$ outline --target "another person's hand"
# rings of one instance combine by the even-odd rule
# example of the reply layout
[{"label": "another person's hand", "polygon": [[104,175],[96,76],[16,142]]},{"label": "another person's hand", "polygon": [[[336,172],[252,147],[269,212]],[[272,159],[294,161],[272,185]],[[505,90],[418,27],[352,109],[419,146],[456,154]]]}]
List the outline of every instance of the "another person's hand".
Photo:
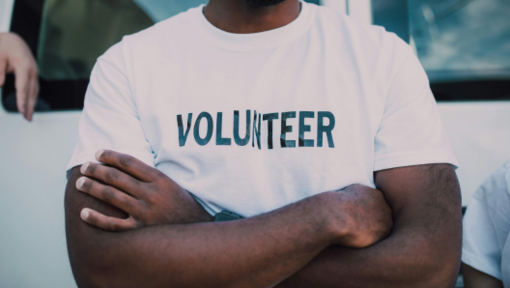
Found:
[{"label": "another person's hand", "polygon": [[392,211],[388,205],[381,191],[362,185],[356,184],[347,187],[337,192],[328,192],[327,195],[329,199],[327,204],[323,206],[323,211],[331,221],[333,229],[337,232],[338,236],[335,244],[346,247],[357,248],[361,248],[370,246],[390,235],[393,226]]},{"label": "another person's hand", "polygon": [[180,224],[211,221],[212,217],[202,208],[188,192],[160,171],[147,165],[134,157],[107,150],[100,150],[96,155],[97,160],[108,165],[89,162],[82,165],[80,171],[84,176],[75,181],[77,189],[124,211],[130,216],[126,219],[122,219],[106,216],[92,209],[84,208],[81,212],[81,217],[85,222],[102,229],[112,231],[121,231],[159,224]]},{"label": "another person's hand", "polygon": [[10,33],[0,33],[0,88],[4,85],[6,73],[15,73],[15,83],[17,104],[18,110],[28,121],[32,120],[34,109],[39,91],[38,74],[38,70],[36,62],[30,50],[24,40],[16,34]]}]

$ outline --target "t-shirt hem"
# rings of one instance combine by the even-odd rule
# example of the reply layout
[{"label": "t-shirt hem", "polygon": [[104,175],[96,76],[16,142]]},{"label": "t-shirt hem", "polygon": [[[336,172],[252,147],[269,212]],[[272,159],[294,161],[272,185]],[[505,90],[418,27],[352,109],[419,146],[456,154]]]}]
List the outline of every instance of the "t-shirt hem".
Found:
[{"label": "t-shirt hem", "polygon": [[216,214],[220,212],[219,209],[215,209],[207,204],[203,201],[197,196],[190,192],[191,195],[210,215],[214,217]]},{"label": "t-shirt hem", "polygon": [[457,170],[458,166],[457,159],[452,154],[442,151],[432,150],[426,150],[422,151],[416,151],[405,153],[399,153],[387,154],[376,158],[374,162],[374,171],[376,171],[393,168],[418,165],[438,163],[445,163],[452,164]]},{"label": "t-shirt hem", "polygon": [[477,270],[496,278],[500,280],[502,280],[502,275],[501,271],[500,271],[492,265],[483,257],[478,256],[472,253],[463,250],[462,255],[462,262],[472,267]]}]

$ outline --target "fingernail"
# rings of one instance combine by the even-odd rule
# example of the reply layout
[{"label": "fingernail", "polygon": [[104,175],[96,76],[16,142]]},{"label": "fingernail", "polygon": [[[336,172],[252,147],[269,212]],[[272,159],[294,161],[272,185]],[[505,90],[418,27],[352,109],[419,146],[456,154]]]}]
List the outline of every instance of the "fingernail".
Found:
[{"label": "fingernail", "polygon": [[87,162],[82,165],[80,170],[82,174],[86,174],[85,173],[87,169],[90,164],[90,162]]},{"label": "fingernail", "polygon": [[85,177],[82,177],[78,179],[76,183],[76,184],[78,188],[82,188],[83,185],[85,181]]},{"label": "fingernail", "polygon": [[85,207],[81,212],[80,215],[83,220],[85,220],[89,217],[89,213]]},{"label": "fingernail", "polygon": [[96,159],[99,160],[101,156],[104,151],[105,150],[98,150],[95,155]]}]

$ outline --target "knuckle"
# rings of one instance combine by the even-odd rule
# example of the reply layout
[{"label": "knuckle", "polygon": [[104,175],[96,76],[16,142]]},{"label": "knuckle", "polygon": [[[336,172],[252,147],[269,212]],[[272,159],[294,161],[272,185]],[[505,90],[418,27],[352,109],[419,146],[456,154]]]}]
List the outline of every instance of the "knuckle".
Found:
[{"label": "knuckle", "polygon": [[124,167],[128,167],[131,166],[132,162],[132,158],[131,157],[126,155],[123,155],[119,157],[119,161],[120,165]]},{"label": "knuckle", "polygon": [[128,177],[129,180],[127,180],[131,186],[135,187],[136,188],[140,187],[141,186],[141,182],[137,180],[132,178],[133,177]]},{"label": "knuckle", "polygon": [[150,217],[149,213],[145,212],[148,210],[144,209],[140,209],[140,211],[138,211],[136,217],[139,222],[144,223],[149,223],[151,217]]},{"label": "knuckle", "polygon": [[135,208],[135,204],[131,201],[126,200],[122,200],[123,205],[127,208],[126,209],[131,211],[136,210]]},{"label": "knuckle", "polygon": [[105,180],[108,182],[114,182],[119,178],[119,174],[116,170],[110,169],[105,173]]},{"label": "knuckle", "polygon": [[101,196],[104,201],[108,202],[112,202],[115,198],[115,193],[114,191],[111,187],[107,186],[101,191]]}]

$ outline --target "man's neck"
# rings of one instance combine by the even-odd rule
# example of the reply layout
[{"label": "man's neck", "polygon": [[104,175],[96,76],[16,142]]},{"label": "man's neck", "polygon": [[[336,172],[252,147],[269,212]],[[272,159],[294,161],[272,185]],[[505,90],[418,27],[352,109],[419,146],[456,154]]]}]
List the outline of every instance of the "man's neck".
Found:
[{"label": "man's neck", "polygon": [[265,7],[256,7],[251,5],[245,0],[210,0],[203,12],[206,18],[211,24],[224,31],[232,33],[256,33],[275,29],[287,25],[298,17],[301,8],[299,0],[287,0],[279,4]]}]

